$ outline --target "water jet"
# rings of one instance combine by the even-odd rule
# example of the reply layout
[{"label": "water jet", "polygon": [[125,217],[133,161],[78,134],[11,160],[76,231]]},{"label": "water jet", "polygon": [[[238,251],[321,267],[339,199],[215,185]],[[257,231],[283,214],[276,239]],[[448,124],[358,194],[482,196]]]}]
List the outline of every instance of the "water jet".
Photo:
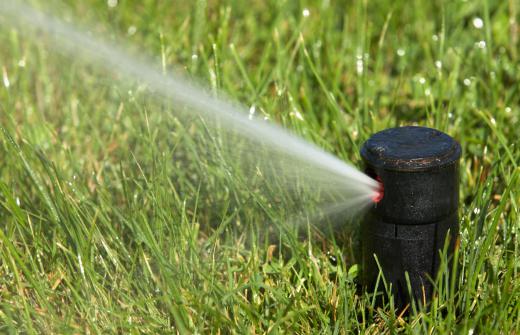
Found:
[{"label": "water jet", "polygon": [[[459,170],[458,163],[461,153],[460,145],[448,135],[435,129],[409,126],[389,129],[376,133],[364,143],[361,152],[366,168],[366,173],[381,183],[379,194],[373,198],[374,203],[361,224],[362,279],[363,285],[370,290],[374,290],[379,273],[381,269],[387,284],[391,286],[391,291],[397,308],[403,308],[413,300],[424,305],[430,300],[433,289],[432,280],[435,276],[440,264],[440,252],[448,242],[448,255],[453,253],[459,230],[458,214],[459,178]],[[381,283],[377,289],[383,290]]]},{"label": "water jet", "polygon": [[[283,193],[286,200],[299,204],[295,218],[305,218],[315,214],[316,209],[309,210],[308,203],[313,203],[325,216],[339,212],[348,212],[350,216],[360,213],[369,205],[377,187],[377,182],[352,166],[315,145],[271,122],[253,117],[248,113],[249,109],[225,97],[222,91],[217,98],[208,88],[192,79],[187,78],[183,71],[173,69],[169,71],[156,66],[157,61],[145,55],[129,51],[114,40],[106,40],[89,32],[90,29],[80,28],[37,9],[21,0],[2,0],[0,4],[0,26],[16,27],[30,36],[44,37],[53,51],[76,61],[80,60],[118,78],[118,82],[143,87],[143,93],[160,103],[166,102],[171,108],[166,109],[184,126],[195,123],[205,131],[191,134],[183,131],[183,136],[197,137],[206,144],[196,153],[217,166],[224,176],[247,176],[240,179],[244,189],[257,189],[259,185],[268,185],[265,195],[273,198]],[[301,198],[302,190],[313,195],[311,201]],[[281,190],[276,194],[273,184]],[[295,225],[303,220],[297,219]]]}]

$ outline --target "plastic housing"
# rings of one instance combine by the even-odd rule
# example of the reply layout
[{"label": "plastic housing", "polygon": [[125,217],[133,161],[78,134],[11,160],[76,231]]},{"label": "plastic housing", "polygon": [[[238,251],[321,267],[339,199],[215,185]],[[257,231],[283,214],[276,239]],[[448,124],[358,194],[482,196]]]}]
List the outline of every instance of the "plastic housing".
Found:
[{"label": "plastic housing", "polygon": [[[367,173],[381,182],[384,188],[384,194],[381,200],[373,205],[361,225],[362,267],[362,280],[365,287],[373,291],[381,267],[387,283],[392,285],[392,292],[397,306],[403,308],[412,298],[423,304],[430,300],[433,289],[432,281],[435,277],[440,263],[440,252],[448,241],[448,255],[452,254],[455,247],[459,231],[458,209],[459,187],[459,160],[461,153],[460,145],[452,138],[446,134],[437,130],[424,127],[400,127],[385,130],[377,133],[367,140],[361,150]],[[405,272],[408,273],[412,297],[409,293]],[[383,291],[382,281],[378,288]]]}]

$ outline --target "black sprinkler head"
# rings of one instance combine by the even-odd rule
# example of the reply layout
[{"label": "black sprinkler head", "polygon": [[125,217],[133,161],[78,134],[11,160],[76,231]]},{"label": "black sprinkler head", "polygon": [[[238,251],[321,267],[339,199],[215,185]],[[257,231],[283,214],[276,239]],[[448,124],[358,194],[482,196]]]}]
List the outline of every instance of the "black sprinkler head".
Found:
[{"label": "black sprinkler head", "polygon": [[[452,138],[446,134],[437,130],[424,127],[401,127],[388,129],[375,134],[365,142],[361,150],[361,154],[366,165],[366,172],[381,183],[381,188],[378,196],[374,197],[374,204],[362,224],[361,230],[362,260],[362,277],[363,285],[370,290],[374,289],[381,266],[387,284],[392,284],[392,292],[397,308],[404,308],[412,299],[422,304],[429,302],[433,289],[432,281],[435,277],[440,263],[440,252],[448,241],[448,255],[453,254],[459,231],[458,211],[459,183],[459,170],[458,163],[461,153],[460,145]],[[411,290],[409,290],[405,273],[408,273]],[[378,287],[382,291],[382,281]]]}]

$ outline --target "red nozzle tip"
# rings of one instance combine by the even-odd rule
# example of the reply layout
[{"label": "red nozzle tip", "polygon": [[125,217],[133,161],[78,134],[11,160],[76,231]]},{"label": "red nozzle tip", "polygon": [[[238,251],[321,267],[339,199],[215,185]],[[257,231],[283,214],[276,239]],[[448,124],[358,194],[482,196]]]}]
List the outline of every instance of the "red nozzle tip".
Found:
[{"label": "red nozzle tip", "polygon": [[378,203],[383,199],[384,195],[384,187],[380,177],[378,175],[376,179],[378,181],[379,185],[379,187],[375,194],[373,195],[372,200],[375,202],[373,203]]}]

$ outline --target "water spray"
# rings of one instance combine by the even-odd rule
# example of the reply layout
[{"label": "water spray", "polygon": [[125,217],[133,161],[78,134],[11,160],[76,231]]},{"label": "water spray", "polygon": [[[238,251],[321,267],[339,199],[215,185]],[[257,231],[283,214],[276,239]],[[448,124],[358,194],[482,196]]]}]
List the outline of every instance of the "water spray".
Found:
[{"label": "water spray", "polygon": [[[166,71],[154,65],[158,62],[145,55],[129,51],[113,40],[108,41],[79,27],[66,22],[26,4],[24,0],[0,0],[0,30],[4,27],[17,27],[24,33],[37,32],[39,40],[43,36],[53,51],[75,60],[80,59],[128,82],[138,83],[147,89],[145,93],[160,101],[166,101],[173,106],[171,111],[182,124],[202,119],[206,128],[217,133],[223,138],[227,137],[240,142],[241,146],[232,145],[215,148],[207,145],[206,156],[219,162],[232,161],[234,169],[228,168],[232,173],[253,176],[261,175],[267,181],[272,182],[275,178],[296,201],[303,185],[317,195],[320,206],[324,204],[331,205],[326,212],[349,211],[352,215],[359,212],[371,203],[371,198],[377,187],[377,182],[335,156],[295,135],[275,124],[259,118],[251,118],[248,113],[249,109],[225,98],[224,92],[219,92],[219,98],[212,94],[210,89],[175,70]],[[301,216],[308,217],[307,209],[303,205]]]},{"label": "water spray", "polygon": [[[370,290],[374,289],[381,269],[387,285],[390,286],[397,308],[403,308],[412,300],[422,304],[427,304],[431,297],[433,289],[432,281],[435,277],[441,261],[440,253],[446,245],[448,256],[453,253],[459,232],[458,209],[459,160],[461,153],[460,145],[451,137],[440,131],[423,127],[399,127],[385,130],[377,133],[367,140],[361,150],[367,173],[380,183],[379,192],[373,198],[374,203],[361,225],[362,242],[363,284]],[[381,280],[378,289],[384,291]]]}]

